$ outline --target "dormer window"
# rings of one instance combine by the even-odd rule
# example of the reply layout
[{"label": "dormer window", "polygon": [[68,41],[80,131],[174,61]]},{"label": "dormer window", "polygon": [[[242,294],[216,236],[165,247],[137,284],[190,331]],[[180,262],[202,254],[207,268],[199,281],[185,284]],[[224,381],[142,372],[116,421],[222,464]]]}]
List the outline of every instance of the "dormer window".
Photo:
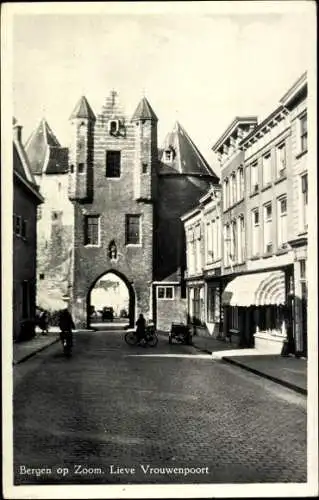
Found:
[{"label": "dormer window", "polygon": [[108,128],[109,134],[115,136],[119,134],[120,124],[119,120],[111,120],[108,125]]},{"label": "dormer window", "polygon": [[172,162],[175,156],[175,152],[173,148],[171,146],[165,150],[164,153],[165,162]]}]

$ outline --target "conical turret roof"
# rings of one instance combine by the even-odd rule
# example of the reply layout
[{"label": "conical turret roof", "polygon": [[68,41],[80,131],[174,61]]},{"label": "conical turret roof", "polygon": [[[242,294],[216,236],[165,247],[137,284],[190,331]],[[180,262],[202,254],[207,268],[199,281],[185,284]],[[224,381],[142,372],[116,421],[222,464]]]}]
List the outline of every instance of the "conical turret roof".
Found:
[{"label": "conical turret roof", "polygon": [[158,119],[149,102],[146,98],[144,96],[138,105],[133,115],[132,120],[132,121],[141,120],[141,119],[145,120],[149,120],[158,121]]},{"label": "conical turret roof", "polygon": [[168,174],[174,174],[179,173],[183,175],[193,175],[198,176],[211,177],[214,182],[218,182],[218,177],[212,169],[201,153],[188,134],[178,121],[176,122],[172,131],[167,134],[160,150],[160,159],[162,163],[161,173]]},{"label": "conical turret roof", "polygon": [[36,129],[32,133],[25,146],[25,150],[28,157],[31,168],[32,174],[51,173],[65,173],[68,169],[68,157],[67,148],[63,148],[47,122],[43,117]]},{"label": "conical turret roof", "polygon": [[72,119],[79,118],[83,118],[96,121],[95,120],[96,118],[94,113],[85,96],[82,96],[75,107],[70,117],[70,121]]}]

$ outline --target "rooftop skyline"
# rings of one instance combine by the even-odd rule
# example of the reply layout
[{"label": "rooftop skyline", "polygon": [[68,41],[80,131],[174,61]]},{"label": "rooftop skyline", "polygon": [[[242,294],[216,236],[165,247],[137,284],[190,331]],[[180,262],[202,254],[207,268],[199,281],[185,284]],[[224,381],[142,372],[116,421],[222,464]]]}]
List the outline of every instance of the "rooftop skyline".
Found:
[{"label": "rooftop skyline", "polygon": [[208,2],[190,14],[182,9],[162,12],[150,13],[147,4],[142,14],[140,8],[129,14],[129,5],[124,3],[127,9],[121,13],[79,14],[58,14],[58,5],[55,14],[31,14],[15,16],[13,24],[13,113],[23,127],[24,142],[44,116],[63,146],[69,146],[69,117],[80,97],[85,95],[94,113],[98,115],[112,88],[118,92],[128,115],[132,116],[141,98],[145,95],[158,118],[159,147],[177,119],[181,123],[212,167],[216,169],[216,158],[210,148],[236,115],[257,115],[259,121],[274,109],[282,96],[298,77],[313,64],[311,47],[313,31],[306,2],[273,2],[274,6],[266,10],[253,1],[243,10],[240,2],[232,5],[232,13],[219,13],[217,8],[220,3]]}]

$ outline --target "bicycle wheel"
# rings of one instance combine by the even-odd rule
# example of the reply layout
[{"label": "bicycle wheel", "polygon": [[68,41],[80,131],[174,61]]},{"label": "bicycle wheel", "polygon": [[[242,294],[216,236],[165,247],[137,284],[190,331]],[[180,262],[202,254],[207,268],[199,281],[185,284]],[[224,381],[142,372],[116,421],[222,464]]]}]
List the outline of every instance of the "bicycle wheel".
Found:
[{"label": "bicycle wheel", "polygon": [[151,347],[155,347],[156,346],[158,342],[158,338],[156,333],[155,332],[150,335],[146,337],[147,344]]},{"label": "bicycle wheel", "polygon": [[138,340],[136,333],[134,331],[130,331],[126,333],[124,338],[126,343],[129,345],[133,345],[137,344]]}]

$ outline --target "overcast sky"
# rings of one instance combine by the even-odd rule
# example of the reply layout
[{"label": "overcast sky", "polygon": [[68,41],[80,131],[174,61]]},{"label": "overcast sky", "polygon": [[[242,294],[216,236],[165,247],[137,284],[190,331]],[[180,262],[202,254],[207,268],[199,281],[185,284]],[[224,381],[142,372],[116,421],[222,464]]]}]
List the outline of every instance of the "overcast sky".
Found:
[{"label": "overcast sky", "polygon": [[[311,2],[301,2],[305,7],[304,11],[294,8],[298,2],[271,2],[276,7],[292,5],[288,12],[273,12],[257,7],[264,2],[248,2],[255,13],[245,13],[238,2],[225,2],[232,5],[232,14],[218,14],[216,7],[221,2],[213,2],[215,9],[210,9],[210,2],[202,4],[200,9],[187,12],[186,2],[170,12],[151,14],[137,9],[132,13],[110,14],[32,14],[15,16],[13,26],[13,88],[14,114],[23,126],[25,140],[44,114],[63,146],[68,145],[69,135],[68,119],[80,95],[86,95],[94,111],[99,113],[106,97],[113,88],[119,91],[127,111],[132,114],[142,95],[146,95],[159,119],[159,144],[178,118],[210,163],[214,160],[210,148],[236,115],[255,114],[261,118],[273,110],[284,93],[313,62],[309,57],[309,47],[315,42],[310,36],[309,10],[305,8]],[[75,3],[73,10],[80,4]]]}]

